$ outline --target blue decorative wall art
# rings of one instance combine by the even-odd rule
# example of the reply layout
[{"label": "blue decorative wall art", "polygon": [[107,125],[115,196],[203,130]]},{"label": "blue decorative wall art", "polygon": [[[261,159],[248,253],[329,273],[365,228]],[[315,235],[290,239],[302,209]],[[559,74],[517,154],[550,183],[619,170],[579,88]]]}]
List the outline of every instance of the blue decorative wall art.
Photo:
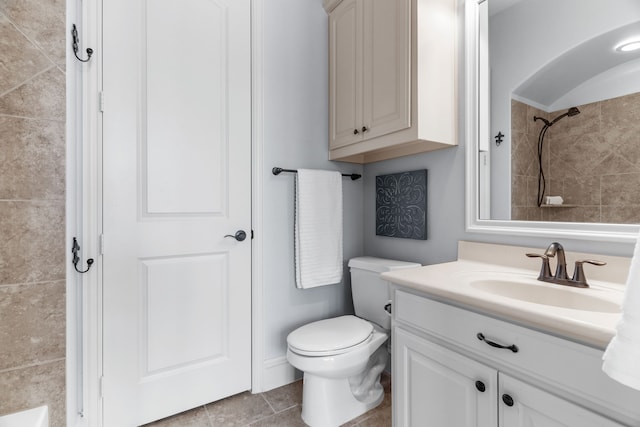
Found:
[{"label": "blue decorative wall art", "polygon": [[427,169],[386,175],[376,176],[376,235],[423,240],[427,240],[426,223],[427,199]]}]

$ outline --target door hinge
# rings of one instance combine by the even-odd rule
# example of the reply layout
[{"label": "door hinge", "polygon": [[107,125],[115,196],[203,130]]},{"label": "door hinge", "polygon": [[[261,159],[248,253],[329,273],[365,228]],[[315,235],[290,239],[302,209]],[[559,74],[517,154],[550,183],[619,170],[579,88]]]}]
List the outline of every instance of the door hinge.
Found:
[{"label": "door hinge", "polygon": [[100,234],[99,239],[99,254],[102,255],[104,254],[104,235],[102,234]]},{"label": "door hinge", "polygon": [[102,375],[99,379],[99,397],[101,400],[104,396],[104,378]]},{"label": "door hinge", "polygon": [[99,94],[98,104],[99,110],[100,112],[104,112],[104,92],[100,91]]},{"label": "door hinge", "polygon": [[255,231],[251,230],[251,239],[254,239],[254,232]]}]

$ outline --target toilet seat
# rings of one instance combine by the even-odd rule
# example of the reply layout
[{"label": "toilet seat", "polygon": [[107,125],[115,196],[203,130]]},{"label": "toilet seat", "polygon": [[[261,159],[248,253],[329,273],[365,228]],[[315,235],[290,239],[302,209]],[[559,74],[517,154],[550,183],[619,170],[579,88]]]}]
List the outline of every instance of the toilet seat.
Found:
[{"label": "toilet seat", "polygon": [[348,315],[314,322],[303,326],[290,333],[287,340],[290,349],[295,353],[306,356],[321,356],[336,355],[348,352],[361,345],[365,344],[370,341],[374,330],[373,325],[369,322],[352,315]]}]

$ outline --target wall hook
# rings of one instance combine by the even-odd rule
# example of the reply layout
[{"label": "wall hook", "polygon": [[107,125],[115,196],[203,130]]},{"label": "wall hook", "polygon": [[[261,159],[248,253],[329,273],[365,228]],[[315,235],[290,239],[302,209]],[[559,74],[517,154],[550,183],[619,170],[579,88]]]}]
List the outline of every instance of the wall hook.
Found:
[{"label": "wall hook", "polygon": [[71,32],[72,36],[72,46],[74,53],[75,57],[81,62],[87,62],[90,60],[93,53],[93,49],[89,48],[86,49],[87,54],[87,58],[85,59],[81,59],[78,55],[79,45],[78,47],[79,41],[79,40],[77,28],[75,24],[74,25],[73,23]]},{"label": "wall hook", "polygon": [[501,131],[494,137],[496,141],[495,140],[496,146],[500,146],[503,141],[504,135]]},{"label": "wall hook", "polygon": [[71,251],[73,255],[72,263],[73,263],[75,270],[79,273],[85,273],[89,271],[94,261],[91,257],[87,261],[87,266],[86,270],[83,271],[78,269],[77,263],[78,264],[80,260],[79,256],[78,258],[78,253],[80,249],[80,247],[78,243],[76,238],[74,236],[73,240],[72,249]]}]

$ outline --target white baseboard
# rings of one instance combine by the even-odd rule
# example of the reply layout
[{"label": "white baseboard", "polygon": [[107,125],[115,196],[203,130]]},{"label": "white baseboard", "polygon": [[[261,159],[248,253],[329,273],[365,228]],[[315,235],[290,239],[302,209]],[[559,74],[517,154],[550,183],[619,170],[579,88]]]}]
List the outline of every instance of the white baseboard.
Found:
[{"label": "white baseboard", "polygon": [[298,371],[292,366],[288,362],[285,356],[274,358],[264,361],[263,368],[263,379],[262,384],[263,392],[266,391],[289,384],[301,378],[302,378],[302,373]]}]

